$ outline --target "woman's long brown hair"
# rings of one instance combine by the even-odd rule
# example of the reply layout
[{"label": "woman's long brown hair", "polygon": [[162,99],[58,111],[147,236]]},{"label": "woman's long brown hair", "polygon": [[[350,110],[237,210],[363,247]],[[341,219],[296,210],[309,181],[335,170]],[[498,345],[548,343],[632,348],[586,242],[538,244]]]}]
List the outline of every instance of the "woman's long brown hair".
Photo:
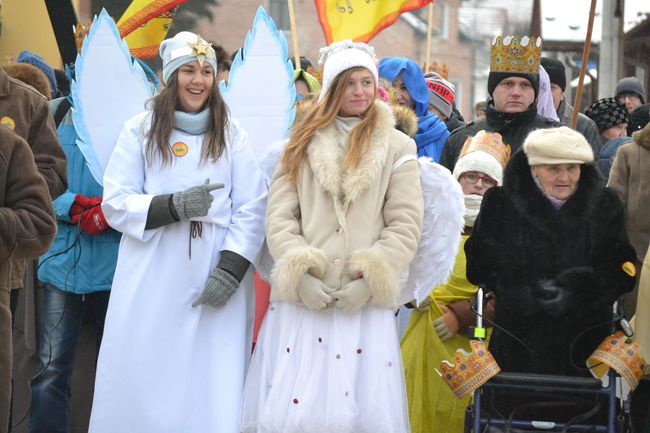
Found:
[{"label": "woman's long brown hair", "polygon": [[[310,111],[303,116],[292,129],[289,141],[283,153],[281,161],[284,169],[288,172],[290,181],[296,184],[300,167],[306,155],[307,149],[316,132],[320,129],[330,124],[335,118],[339,111],[342,97],[352,73],[362,68],[353,68],[345,71],[337,76],[333,82],[330,89],[321,101],[309,109]],[[361,123],[354,128],[351,132],[345,158],[345,170],[355,169],[370,146],[371,135],[376,126],[378,115],[374,99],[367,111],[363,114]]]},{"label": "woman's long brown hair", "polygon": [[[151,165],[155,155],[159,154],[164,165],[171,164],[172,154],[169,143],[174,123],[174,113],[178,106],[178,69],[171,75],[167,86],[150,101],[151,111],[151,126],[146,135],[146,151],[147,159]],[[229,115],[227,107],[220,94],[216,78],[206,104],[210,111],[208,126],[203,139],[201,154],[201,161],[205,162],[210,156],[216,161],[221,155],[225,147],[226,133],[229,123]]]}]

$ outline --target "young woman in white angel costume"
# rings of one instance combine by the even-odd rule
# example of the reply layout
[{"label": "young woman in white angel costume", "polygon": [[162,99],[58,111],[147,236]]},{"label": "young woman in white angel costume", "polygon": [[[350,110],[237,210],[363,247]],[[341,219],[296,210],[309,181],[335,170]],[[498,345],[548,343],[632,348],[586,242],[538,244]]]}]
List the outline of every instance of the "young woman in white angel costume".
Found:
[{"label": "young woman in white angel costume", "polygon": [[242,409],[241,431],[261,433],[400,433],[409,431],[404,381],[394,312],[400,292],[398,279],[416,253],[422,224],[423,202],[414,140],[394,129],[394,119],[389,107],[376,99],[377,69],[374,50],[365,44],[342,41],[321,50],[324,66],[323,87],[319,102],[295,124],[270,186],[266,222],[267,243],[275,264],[272,279],[271,303],[260,333],[247,378]]},{"label": "young woman in white angel costume", "polygon": [[247,318],[252,312],[252,272],[246,272],[263,244],[266,189],[263,174],[248,143],[246,134],[235,119],[230,119],[215,82],[217,66],[214,50],[195,33],[182,32],[160,44],[165,88],[153,99],[150,111],[137,115],[126,122],[105,171],[103,211],[109,224],[123,233],[99,358],[90,428],[91,433],[137,432],[174,433],[238,432],[240,407],[251,337]]}]

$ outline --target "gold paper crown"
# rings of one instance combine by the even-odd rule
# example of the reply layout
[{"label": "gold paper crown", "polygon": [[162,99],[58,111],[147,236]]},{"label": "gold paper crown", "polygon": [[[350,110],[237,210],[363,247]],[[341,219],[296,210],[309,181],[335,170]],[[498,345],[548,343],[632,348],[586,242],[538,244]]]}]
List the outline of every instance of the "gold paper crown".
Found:
[{"label": "gold paper crown", "polygon": [[432,64],[427,67],[425,67],[426,65],[422,67],[423,73],[434,72],[441,76],[443,78],[447,80],[448,80],[449,72],[449,68],[447,64],[445,63],[440,64],[436,62],[433,62]]},{"label": "gold paper crown", "polygon": [[490,72],[501,72],[533,74],[539,73],[539,69],[542,46],[542,39],[525,36],[520,39],[518,37],[508,36],[503,38],[499,35],[491,45],[491,57]]},{"label": "gold paper crown", "polygon": [[592,374],[597,378],[602,378],[607,371],[611,368],[615,370],[618,374],[626,380],[632,391],[636,388],[647,367],[647,363],[640,353],[640,346],[638,342],[628,342],[626,336],[620,331],[612,336],[608,336],[597,348],[587,361],[587,365],[591,370]]},{"label": "gold paper crown", "polygon": [[504,168],[511,155],[511,146],[504,144],[502,137],[499,133],[493,133],[480,130],[475,136],[467,138],[460,152],[459,159],[469,153],[476,151],[482,151],[494,157],[499,163]]},{"label": "gold paper crown", "polygon": [[451,389],[457,398],[461,398],[477,389],[502,370],[498,365],[483,341],[479,340],[470,340],[471,352],[469,353],[461,349],[457,350],[454,356],[453,364],[447,361],[443,361],[440,368],[443,379]]}]

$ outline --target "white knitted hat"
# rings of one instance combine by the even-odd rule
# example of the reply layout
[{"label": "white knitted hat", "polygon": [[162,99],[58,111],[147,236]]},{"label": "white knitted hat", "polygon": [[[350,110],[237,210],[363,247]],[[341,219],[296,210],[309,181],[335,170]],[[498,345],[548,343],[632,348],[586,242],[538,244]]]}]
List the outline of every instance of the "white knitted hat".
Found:
[{"label": "white knitted hat", "polygon": [[592,162],[594,159],[593,150],[583,135],[568,127],[563,126],[557,128],[539,129],[532,132],[528,135],[524,142],[523,149],[528,159],[529,165],[550,164],[580,164]]},{"label": "white knitted hat", "polygon": [[453,171],[453,175],[457,181],[464,172],[475,171],[484,173],[496,181],[499,186],[502,185],[503,175],[503,170],[501,165],[493,156],[486,152],[477,150],[466,154],[459,159],[456,164]]},{"label": "white knitted hat", "polygon": [[177,34],[173,37],[165,40],[161,43],[159,51],[163,64],[163,82],[168,85],[168,80],[172,73],[183,65],[197,60],[202,65],[205,61],[212,66],[215,77],[217,73],[217,64],[215,51],[205,40],[195,33],[185,31]]},{"label": "white knitted hat", "polygon": [[324,65],[321,93],[318,99],[322,100],[336,77],[341,73],[349,69],[356,67],[363,67],[369,70],[372,74],[377,85],[378,77],[377,59],[375,55],[374,48],[364,43],[347,40],[343,41],[335,42],[326,47],[319,49],[320,56],[319,63]]}]

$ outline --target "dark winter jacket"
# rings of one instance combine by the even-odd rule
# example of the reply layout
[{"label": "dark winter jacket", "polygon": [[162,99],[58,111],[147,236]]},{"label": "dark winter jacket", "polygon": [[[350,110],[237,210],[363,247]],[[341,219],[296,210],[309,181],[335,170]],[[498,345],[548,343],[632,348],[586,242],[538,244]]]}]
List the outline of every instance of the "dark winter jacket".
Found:
[{"label": "dark winter jacket", "polygon": [[[54,121],[45,97],[33,88],[18,80],[12,78],[0,67],[0,125],[7,127],[12,130],[29,144],[37,167],[41,176],[45,179],[51,198],[56,198],[65,192],[67,184],[66,175],[66,162],[65,155],[58,141]],[[11,288],[19,288],[23,286],[23,278],[27,261],[23,260],[15,260],[12,267]]]},{"label": "dark winter jacket", "polygon": [[[582,113],[578,113],[577,124],[575,130],[582,134],[591,146],[594,153],[594,157],[597,159],[602,145],[601,143],[599,131],[594,121]],[[564,100],[563,100],[558,108],[557,113],[560,120],[564,125],[571,127],[574,108]]]},{"label": "dark winter jacket", "polygon": [[[635,254],[625,233],[623,208],[615,192],[603,186],[603,180],[593,164],[583,165],[576,193],[557,211],[533,181],[525,152],[519,152],[513,155],[505,170],[503,186],[490,189],[485,195],[472,234],[466,245],[468,280],[475,284],[482,284],[496,295],[496,323],[516,336],[521,342],[494,327],[489,347],[503,371],[567,375],[590,375],[584,368],[585,361],[609,332],[612,314],[611,305],[622,294],[632,290],[635,279],[622,269],[635,262]],[[553,308],[546,304],[549,294],[542,289],[546,284],[555,286],[564,300]]]},{"label": "dark winter jacket", "polygon": [[496,110],[491,100],[487,107],[486,117],[470,123],[454,131],[447,140],[444,147],[440,163],[452,172],[462,148],[467,138],[475,135],[478,131],[483,130],[490,132],[497,132],[502,135],[504,143],[510,145],[513,154],[521,147],[527,135],[533,130],[560,126],[560,124],[537,114],[536,104],[532,104],[526,111],[514,114],[503,113]]}]

